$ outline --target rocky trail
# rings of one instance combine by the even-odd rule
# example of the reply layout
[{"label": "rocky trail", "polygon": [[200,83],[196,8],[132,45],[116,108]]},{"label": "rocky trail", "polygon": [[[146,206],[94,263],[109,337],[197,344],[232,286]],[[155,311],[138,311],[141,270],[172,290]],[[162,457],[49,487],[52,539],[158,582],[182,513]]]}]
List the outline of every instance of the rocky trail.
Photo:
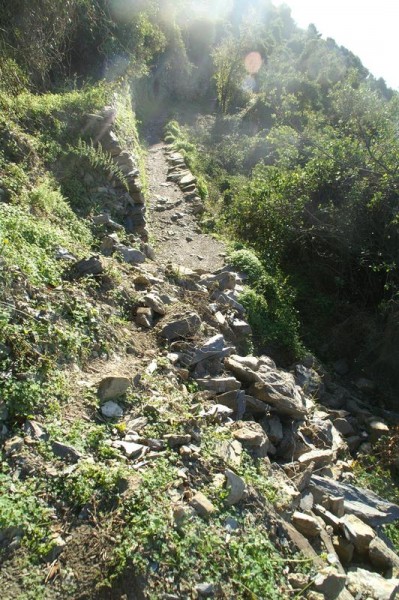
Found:
[{"label": "rocky trail", "polygon": [[202,269],[206,272],[211,272],[223,266],[225,251],[223,244],[208,235],[202,233],[196,217],[202,211],[202,203],[195,190],[195,178],[186,172],[187,184],[182,190],[173,179],[173,172],[175,168],[183,159],[177,155],[168,162],[166,153],[168,148],[161,142],[149,147],[147,162],[147,176],[149,183],[150,202],[149,207],[149,221],[157,258],[160,264],[171,262],[192,269]]},{"label": "rocky trail", "polygon": [[[136,157],[121,147],[109,128],[101,141],[120,168],[125,168],[130,193],[122,192],[109,211],[106,204],[92,220],[102,226],[98,233],[100,253],[71,264],[71,278],[96,277],[104,285],[107,266],[117,255],[125,270],[118,296],[129,302],[129,321],[119,328],[120,345],[110,358],[99,357],[73,375],[77,398],[88,387],[99,402],[80,403],[85,420],[108,425],[105,448],[117,454],[116,461],[135,476],[125,478],[125,492],[115,494],[124,504],[138,487],[137,477],[148,478],[149,469],[172,454],[173,475],[160,496],[172,529],[179,532],[185,523],[205,522],[206,530],[239,544],[246,542],[245,522],[257,520],[263,536],[266,531],[278,551],[300,552],[315,565],[313,571],[304,574],[292,563],[286,572],[286,582],[280,582],[280,597],[316,600],[393,600],[399,592],[399,561],[382,527],[399,519],[399,507],[353,485],[352,462],[358,451],[369,452],[372,443],[389,430],[388,414],[384,420],[374,415],[366,385],[349,390],[328,375],[312,356],[286,370],[278,368],[271,357],[245,354],[252,333],[240,297],[246,277],[225,263],[225,246],[200,230],[197,218],[203,209],[194,177],[185,165],[183,157],[161,142],[152,145],[148,153],[149,206],[145,209]],[[170,576],[168,559],[147,571],[147,580],[127,580],[126,598],[153,598],[250,597],[224,574],[225,581],[185,579],[186,573]],[[47,432],[44,424],[27,419],[22,434],[6,439],[3,448],[8,461],[22,472],[31,470],[35,443],[45,439],[56,458],[72,464],[64,469],[66,479],[82,466],[95,464],[89,450],[82,451]],[[82,526],[65,528],[51,563],[65,570],[65,561],[72,560]],[[245,471],[248,464],[266,474],[278,500],[274,506],[257,479]],[[91,580],[76,567],[73,574],[85,598],[90,597]],[[96,575],[96,565],[113,551],[110,541],[85,567]],[[86,504],[78,517],[88,531],[85,543],[90,547],[90,503]],[[230,509],[235,510],[227,529],[219,515]],[[1,531],[2,544],[15,537],[15,531]],[[146,597],[148,582],[164,591]],[[136,531],[135,552],[145,554]],[[42,469],[54,477],[54,468],[43,465]],[[123,526],[111,539],[123,536]],[[52,597],[64,597],[56,587]],[[72,402],[70,417],[77,419]],[[116,591],[107,598],[122,598]],[[231,586],[227,596],[222,585]],[[143,529],[149,516],[144,512]],[[114,310],[104,303],[103,311]]]}]

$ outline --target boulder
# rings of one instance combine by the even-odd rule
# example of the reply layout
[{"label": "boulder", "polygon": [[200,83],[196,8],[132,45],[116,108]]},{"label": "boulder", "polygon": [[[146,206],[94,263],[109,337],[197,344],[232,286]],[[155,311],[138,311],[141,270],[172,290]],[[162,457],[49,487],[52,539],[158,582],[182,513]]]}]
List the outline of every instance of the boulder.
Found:
[{"label": "boulder", "polygon": [[244,320],[240,319],[233,319],[230,324],[233,331],[235,335],[239,337],[243,337],[248,336],[252,334],[252,330],[250,325],[249,324],[249,323]]},{"label": "boulder", "polygon": [[263,429],[258,423],[249,421],[247,422],[242,422],[241,426],[233,432],[233,437],[241,443],[246,447],[251,448],[259,448],[265,445],[269,446],[268,438]]},{"label": "boulder", "polygon": [[334,453],[330,450],[319,450],[315,449],[317,450],[312,450],[301,455],[298,460],[301,465],[307,466],[313,462],[317,468],[331,464],[334,458]]},{"label": "boulder", "polygon": [[146,262],[146,256],[139,250],[128,247],[120,244],[115,245],[115,250],[119,252],[122,256],[125,262],[132,264],[140,264]]},{"label": "boulder", "polygon": [[230,441],[223,441],[217,451],[218,456],[227,464],[233,467],[238,467],[241,463],[243,448],[242,444],[237,440]]},{"label": "boulder", "polygon": [[260,379],[257,373],[252,370],[252,369],[237,361],[234,358],[230,357],[224,360],[224,364],[226,369],[234,374],[240,381],[246,385],[249,385],[257,381]]},{"label": "boulder", "polygon": [[393,568],[399,569],[399,559],[398,555],[389,548],[382,539],[378,537],[374,537],[371,541],[369,547],[369,557],[370,561],[376,568],[384,571]]},{"label": "boulder", "polygon": [[151,309],[157,314],[163,316],[166,314],[166,308],[163,302],[159,296],[155,293],[151,293],[144,296],[143,300],[147,307]]},{"label": "boulder", "polygon": [[346,579],[346,575],[340,573],[332,567],[327,567],[320,570],[315,578],[313,586],[316,591],[324,595],[325,600],[336,600],[345,587]]},{"label": "boulder", "polygon": [[190,502],[190,506],[195,509],[196,512],[201,516],[205,518],[210,518],[211,514],[215,512],[216,508],[202,492],[197,492],[191,500]]},{"label": "boulder", "polygon": [[300,393],[291,374],[266,368],[261,366],[256,374],[260,376],[256,382],[252,384],[249,390],[249,394],[267,403],[279,414],[286,415],[295,419],[302,419],[307,415],[308,411],[304,398]]},{"label": "boulder", "polygon": [[216,378],[203,378],[197,380],[198,385],[203,389],[213,391],[218,394],[222,394],[229,391],[238,390],[240,387],[240,382],[233,377],[218,377]]},{"label": "boulder", "polygon": [[111,401],[106,402],[101,408],[101,412],[105,417],[110,418],[119,418],[123,416],[123,409],[116,403],[110,400]]},{"label": "boulder", "polygon": [[226,499],[227,504],[231,506],[237,504],[243,498],[246,488],[244,480],[239,476],[229,469],[226,469],[225,473],[227,484],[228,495]]},{"label": "boulder", "polygon": [[107,400],[116,398],[125,394],[128,389],[131,385],[131,380],[126,377],[122,376],[110,376],[101,380],[98,387],[98,395],[101,400]]},{"label": "boulder", "polygon": [[188,337],[197,333],[201,325],[201,320],[197,313],[193,312],[175,319],[164,326],[160,332],[160,336],[169,341],[175,340],[181,337]]},{"label": "boulder", "polygon": [[355,597],[370,600],[395,600],[399,592],[399,579],[386,579],[380,575],[361,568],[354,568],[349,571],[347,575],[347,586],[349,590]]},{"label": "boulder", "polygon": [[383,421],[376,418],[372,418],[367,424],[367,429],[370,433],[370,437],[369,439],[371,443],[376,443],[381,437],[389,434],[389,428],[387,424]]},{"label": "boulder", "polygon": [[152,308],[146,307],[139,307],[136,312],[136,317],[135,321],[138,326],[146,328],[151,328],[153,325],[153,312]]},{"label": "boulder", "polygon": [[303,535],[307,538],[311,538],[316,537],[320,534],[321,527],[316,518],[310,515],[297,511],[295,511],[292,516],[292,523],[297,530]]},{"label": "boulder", "polygon": [[118,231],[123,230],[123,226],[113,221],[108,213],[101,213],[98,215],[94,216],[92,220],[95,225],[104,225],[111,229]]},{"label": "boulder", "polygon": [[252,370],[253,371],[257,371],[257,370],[259,366],[260,359],[254,356],[250,356],[250,355],[244,357],[237,355],[233,354],[230,358],[241,365],[246,367]]},{"label": "boulder", "polygon": [[138,458],[143,454],[148,451],[148,447],[134,442],[123,441],[117,440],[112,443],[112,446],[119,449],[129,458]]},{"label": "boulder", "polygon": [[357,552],[362,555],[367,554],[371,542],[376,535],[374,530],[360,519],[354,515],[345,515],[341,521],[341,526],[346,538],[353,544]]},{"label": "boulder", "polygon": [[387,524],[399,519],[399,506],[382,499],[376,494],[370,491],[350,484],[339,482],[327,477],[322,477],[318,475],[313,475],[310,482],[310,489],[315,497],[319,497],[344,496],[344,506],[346,514],[354,514],[362,519],[373,527]]},{"label": "boulder", "polygon": [[82,458],[83,454],[71,445],[67,444],[57,441],[52,441],[51,446],[53,453],[59,458],[68,460],[74,463],[78,462]]},{"label": "boulder", "polygon": [[208,340],[198,349],[196,351],[190,362],[190,366],[193,366],[202,361],[211,358],[223,358],[231,353],[233,349],[232,347],[227,347],[223,335],[217,334]]},{"label": "boulder", "polygon": [[95,276],[99,275],[103,273],[105,269],[105,265],[102,258],[99,256],[92,256],[92,257],[78,261],[75,265],[72,266],[72,275],[77,278],[89,276]]}]

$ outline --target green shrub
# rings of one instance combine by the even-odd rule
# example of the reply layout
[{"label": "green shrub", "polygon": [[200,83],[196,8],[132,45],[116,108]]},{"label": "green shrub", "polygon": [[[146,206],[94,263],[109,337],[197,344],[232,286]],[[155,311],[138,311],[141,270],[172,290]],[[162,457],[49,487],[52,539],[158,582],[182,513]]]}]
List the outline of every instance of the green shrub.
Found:
[{"label": "green shrub", "polygon": [[265,273],[265,270],[259,258],[250,250],[245,248],[232,252],[229,256],[229,260],[232,265],[246,274],[250,283],[255,285]]}]

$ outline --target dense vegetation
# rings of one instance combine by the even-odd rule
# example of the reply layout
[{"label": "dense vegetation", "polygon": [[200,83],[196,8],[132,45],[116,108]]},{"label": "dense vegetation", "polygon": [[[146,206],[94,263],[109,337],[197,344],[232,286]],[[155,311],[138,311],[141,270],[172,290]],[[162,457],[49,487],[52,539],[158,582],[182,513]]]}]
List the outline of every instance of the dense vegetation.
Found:
[{"label": "dense vegetation", "polygon": [[[398,345],[398,219],[398,142],[399,102],[397,94],[387,88],[383,80],[376,80],[353,54],[330,39],[324,40],[311,24],[306,32],[297,28],[287,7],[275,8],[267,2],[237,3],[227,29],[213,25],[215,36],[204,51],[210,58],[208,86],[202,89],[202,103],[189,113],[181,111],[181,122],[191,125],[174,138],[176,147],[185,149],[184,139],[197,142],[197,170],[208,177],[210,219],[206,222],[213,230],[226,233],[255,251],[275,288],[285,289],[279,303],[280,317],[272,308],[269,315],[270,325],[286,331],[277,344],[270,331],[259,341],[263,349],[278,351],[282,360],[291,360],[302,344],[326,361],[345,358],[351,368],[381,376],[386,393],[390,385],[393,395],[397,384]],[[191,37],[189,28],[184,35],[194,72],[201,67],[195,61],[198,41]],[[204,113],[204,103],[212,113],[193,118],[193,112]],[[300,328],[294,326],[297,309]],[[267,303],[269,292],[261,292]],[[211,108],[214,95],[218,104]]]},{"label": "dense vegetation", "polygon": [[[306,32],[297,28],[287,7],[276,8],[267,0],[193,1],[189,0],[16,0],[0,4],[0,418],[8,427],[4,436],[20,435],[26,418],[40,416],[50,436],[92,456],[68,474],[45,438],[35,443],[23,467],[12,465],[12,451],[0,468],[0,530],[24,526],[18,553],[6,565],[11,598],[46,598],[48,582],[54,579],[59,597],[77,598],[73,580],[50,569],[60,528],[77,533],[88,505],[94,514],[88,533],[95,563],[83,593],[95,595],[93,581],[103,587],[127,571],[146,575],[155,598],[168,593],[176,579],[184,595],[200,577],[222,580],[230,597],[281,597],[287,557],[271,545],[266,527],[268,504],[278,496],[263,468],[245,454],[241,473],[262,509],[254,516],[225,506],[224,490],[213,486],[219,430],[212,424],[202,439],[207,482],[204,488],[220,511],[212,526],[196,519],[175,530],[170,525],[172,503],[166,492],[181,475],[176,453],[168,450],[160,465],[149,467],[139,489],[109,443],[125,424],[94,420],[99,402],[92,390],[79,388],[71,375],[96,357],[110,357],[117,347],[133,348],[128,329],[136,300],[127,283],[129,273],[117,258],[108,261],[105,279],[69,281],[67,264],[57,256],[66,249],[78,259],[98,251],[97,229],[89,218],[102,206],[111,179],[123,191],[123,177],[107,155],[92,143],[87,116],[112,103],[119,109],[115,129],[124,146],[141,154],[131,100],[144,128],[150,123],[172,119],[165,131],[166,139],[185,155],[188,164],[198,177],[198,190],[208,207],[202,226],[230,240],[230,262],[249,275],[241,300],[248,312],[257,351],[271,353],[284,365],[310,350],[327,362],[345,357],[354,374],[367,369],[384,382],[382,393],[398,390],[399,280],[398,274],[399,96],[366,71],[357,57],[330,39],[324,40],[312,25]],[[124,397],[126,407],[149,408],[149,437],[162,436],[167,422],[173,432],[182,433],[196,397],[182,395],[164,376],[165,361],[154,374],[145,376],[141,394]],[[365,465],[358,464],[358,479],[379,490],[394,461],[383,464],[378,456]],[[224,557],[227,520],[235,518],[245,525],[245,534],[229,545],[228,561]],[[75,560],[86,566],[84,542]],[[397,489],[386,490],[396,500]]]}]

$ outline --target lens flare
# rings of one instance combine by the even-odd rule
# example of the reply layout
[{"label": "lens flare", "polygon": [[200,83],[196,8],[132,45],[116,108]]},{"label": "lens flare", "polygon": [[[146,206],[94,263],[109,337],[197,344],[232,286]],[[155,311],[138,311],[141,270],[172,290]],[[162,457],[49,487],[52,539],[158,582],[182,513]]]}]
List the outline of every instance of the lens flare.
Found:
[{"label": "lens flare", "polygon": [[263,63],[262,57],[259,52],[255,51],[248,53],[244,60],[245,68],[247,72],[251,75],[256,74],[260,69]]}]

